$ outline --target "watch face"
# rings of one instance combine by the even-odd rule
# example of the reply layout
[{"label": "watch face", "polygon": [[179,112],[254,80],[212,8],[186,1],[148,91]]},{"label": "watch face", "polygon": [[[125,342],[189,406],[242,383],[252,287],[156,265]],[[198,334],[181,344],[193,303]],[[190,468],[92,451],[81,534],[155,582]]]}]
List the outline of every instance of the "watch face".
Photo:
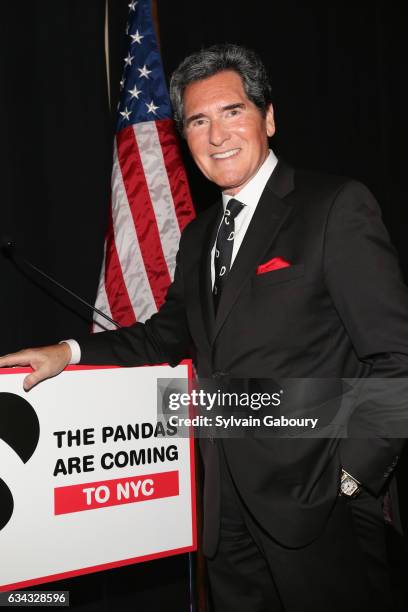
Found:
[{"label": "watch face", "polygon": [[358,487],[357,483],[350,478],[345,478],[341,484],[341,490],[344,495],[350,496],[354,494]]}]

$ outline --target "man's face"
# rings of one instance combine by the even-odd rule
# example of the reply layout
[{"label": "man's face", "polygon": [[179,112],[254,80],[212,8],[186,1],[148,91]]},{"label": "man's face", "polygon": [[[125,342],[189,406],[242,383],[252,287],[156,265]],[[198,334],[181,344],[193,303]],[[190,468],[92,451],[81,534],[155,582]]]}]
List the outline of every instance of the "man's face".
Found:
[{"label": "man's face", "polygon": [[196,163],[205,176],[219,186],[222,190],[231,195],[238,193],[255,174],[268,155],[268,136],[274,135],[275,129],[272,105],[268,110],[264,118],[260,111],[246,96],[240,75],[233,71],[224,71],[205,79],[194,82],[186,87],[184,94],[184,133],[191,153]]}]

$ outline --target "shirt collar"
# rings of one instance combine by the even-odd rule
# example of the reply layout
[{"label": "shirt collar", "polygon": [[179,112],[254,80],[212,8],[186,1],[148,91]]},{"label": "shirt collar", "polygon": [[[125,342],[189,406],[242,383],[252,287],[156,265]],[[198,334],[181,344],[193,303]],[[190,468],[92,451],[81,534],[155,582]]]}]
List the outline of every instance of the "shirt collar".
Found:
[{"label": "shirt collar", "polygon": [[249,182],[234,196],[229,195],[222,193],[223,208],[225,210],[228,203],[231,198],[235,197],[243,204],[252,207],[256,207],[267,182],[276,166],[278,160],[272,150],[269,150],[269,154],[257,172]]}]

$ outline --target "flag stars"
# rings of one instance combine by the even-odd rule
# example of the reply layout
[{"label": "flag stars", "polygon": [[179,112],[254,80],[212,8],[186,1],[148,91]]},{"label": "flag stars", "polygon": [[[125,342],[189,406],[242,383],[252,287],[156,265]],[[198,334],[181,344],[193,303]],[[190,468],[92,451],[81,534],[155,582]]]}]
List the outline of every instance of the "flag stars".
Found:
[{"label": "flag stars", "polygon": [[132,111],[129,111],[126,106],[124,110],[125,111],[121,111],[120,114],[121,115],[128,121],[129,121],[130,113],[131,115]]},{"label": "flag stars", "polygon": [[129,52],[128,55],[126,58],[124,58],[125,65],[131,66],[132,62],[134,58],[134,56],[131,56]]},{"label": "flag stars", "polygon": [[141,90],[138,90],[136,85],[132,88],[134,89],[129,89],[128,91],[131,95],[132,98],[134,98],[138,99],[141,92]]},{"label": "flag stars", "polygon": [[122,79],[120,81],[120,89],[122,90],[124,87],[125,83],[125,79],[123,76]]},{"label": "flag stars", "polygon": [[141,35],[137,29],[134,35],[130,34],[130,36],[132,39],[132,44],[136,43],[141,44],[141,42],[144,37],[144,35]]},{"label": "flag stars", "polygon": [[138,3],[137,0],[132,0],[128,5],[130,11],[135,11],[135,8]]},{"label": "flag stars", "polygon": [[145,64],[142,68],[138,68],[138,69],[140,73],[140,78],[149,78],[149,76],[148,76],[152,71],[148,69],[146,65]]},{"label": "flag stars", "polygon": [[147,107],[147,112],[150,113],[156,114],[156,110],[160,107],[154,105],[153,99],[150,103],[150,104],[145,103]]}]

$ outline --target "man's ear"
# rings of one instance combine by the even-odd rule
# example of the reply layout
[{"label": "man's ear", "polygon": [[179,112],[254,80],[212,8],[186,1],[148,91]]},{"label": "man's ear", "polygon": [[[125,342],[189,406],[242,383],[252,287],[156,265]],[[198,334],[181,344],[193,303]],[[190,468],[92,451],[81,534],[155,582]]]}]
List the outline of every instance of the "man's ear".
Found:
[{"label": "man's ear", "polygon": [[274,113],[272,104],[270,104],[266,112],[266,129],[268,137],[269,137],[273,136],[275,132],[275,128]]}]

